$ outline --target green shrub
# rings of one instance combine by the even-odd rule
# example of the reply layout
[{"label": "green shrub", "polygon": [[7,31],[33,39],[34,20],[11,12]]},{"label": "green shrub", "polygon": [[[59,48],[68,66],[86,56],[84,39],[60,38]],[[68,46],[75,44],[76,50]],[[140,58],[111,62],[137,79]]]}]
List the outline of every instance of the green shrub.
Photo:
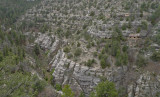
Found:
[{"label": "green shrub", "polygon": [[91,43],[88,43],[86,47],[89,49],[90,47],[91,49]]},{"label": "green shrub", "polygon": [[72,35],[68,29],[65,34],[66,39],[67,38],[71,35]]},{"label": "green shrub", "polygon": [[118,50],[116,57],[116,61],[115,65],[118,66],[127,65],[128,63],[128,56],[127,52],[125,52],[123,53]]},{"label": "green shrub", "polygon": [[79,97],[85,97],[85,95],[82,91]]},{"label": "green shrub", "polygon": [[105,15],[102,13],[100,13],[98,17],[99,20],[105,20]]},{"label": "green shrub", "polygon": [[100,62],[101,66],[103,69],[106,68],[106,60],[105,59],[101,59]]},{"label": "green shrub", "polygon": [[95,12],[93,10],[90,14],[90,16],[94,16],[95,14]]},{"label": "green shrub", "polygon": [[0,63],[3,59],[3,55],[1,51],[0,52]]},{"label": "green shrub", "polygon": [[100,82],[95,88],[96,91],[95,92],[91,92],[90,97],[118,97],[118,93],[113,82],[106,81],[104,82]]},{"label": "green shrub", "polygon": [[157,2],[153,2],[151,5],[151,8],[154,9],[158,8],[158,3]]},{"label": "green shrub", "polygon": [[100,66],[101,64],[102,69],[104,69],[108,66],[110,66],[110,64],[108,63],[106,58],[102,58],[100,61]]},{"label": "green shrub", "polygon": [[58,91],[62,90],[62,86],[61,85],[57,83],[55,86],[55,89]]},{"label": "green shrub", "polygon": [[160,51],[156,52],[155,51],[151,57],[152,60],[155,61],[160,61]]},{"label": "green shrub", "polygon": [[158,33],[158,34],[154,36],[152,40],[156,43],[160,45],[160,33]]},{"label": "green shrub", "polygon": [[145,56],[139,55],[137,57],[137,61],[136,62],[137,66],[141,67],[146,66],[147,62],[145,58],[143,57]]},{"label": "green shrub", "polygon": [[87,27],[87,25],[85,23],[83,26],[83,29],[86,29]]},{"label": "green shrub", "polygon": [[125,24],[122,25],[122,30],[126,30],[127,29],[127,25]]},{"label": "green shrub", "polygon": [[95,63],[96,63],[95,59],[90,60],[90,59],[84,64],[89,67],[90,67]]},{"label": "green shrub", "polygon": [[158,21],[158,20],[160,17],[160,5],[152,15],[150,18],[152,24],[155,25]]},{"label": "green shrub", "polygon": [[36,44],[34,48],[34,51],[37,56],[40,54],[40,49],[38,44]]},{"label": "green shrub", "polygon": [[137,33],[140,33],[141,31],[141,27],[138,27],[137,29]]},{"label": "green shrub", "polygon": [[51,75],[54,73],[55,69],[53,68],[51,72]]},{"label": "green shrub", "polygon": [[75,55],[76,57],[81,55],[82,51],[80,48],[77,48],[74,53],[74,57]]},{"label": "green shrub", "polygon": [[143,11],[147,11],[149,7],[149,5],[144,2],[141,4],[141,10]]},{"label": "green shrub", "polygon": [[62,97],[74,97],[74,93],[71,89],[69,85],[65,85],[63,89],[62,88],[63,95],[62,93]]},{"label": "green shrub", "polygon": [[148,26],[148,25],[146,21],[142,21],[141,24],[141,28],[145,30],[147,30]]},{"label": "green shrub", "polygon": [[99,59],[107,59],[108,56],[106,54],[100,53],[98,56]]},{"label": "green shrub", "polygon": [[96,57],[97,57],[98,53],[97,55],[97,52],[93,52],[93,56]]},{"label": "green shrub", "polygon": [[82,46],[81,45],[78,41],[77,46],[78,47]]},{"label": "green shrub", "polygon": [[120,42],[116,41],[113,41],[112,44],[111,50],[111,54],[112,56],[116,56],[117,55],[117,51],[120,50]]},{"label": "green shrub", "polygon": [[70,59],[74,56],[70,53],[68,55],[67,53],[67,58]]},{"label": "green shrub", "polygon": [[70,52],[70,48],[69,47],[65,47],[64,50],[65,53],[69,53]]},{"label": "green shrub", "polygon": [[124,45],[122,49],[123,52],[127,52],[128,50],[128,46]]},{"label": "green shrub", "polygon": [[85,40],[90,40],[91,38],[90,34],[86,33],[82,34],[84,35]]},{"label": "green shrub", "polygon": [[122,64],[121,59],[117,59],[115,65],[117,66],[121,66]]},{"label": "green shrub", "polygon": [[44,88],[45,87],[45,83],[41,81],[37,81],[33,86],[34,91],[36,91],[41,92]]}]

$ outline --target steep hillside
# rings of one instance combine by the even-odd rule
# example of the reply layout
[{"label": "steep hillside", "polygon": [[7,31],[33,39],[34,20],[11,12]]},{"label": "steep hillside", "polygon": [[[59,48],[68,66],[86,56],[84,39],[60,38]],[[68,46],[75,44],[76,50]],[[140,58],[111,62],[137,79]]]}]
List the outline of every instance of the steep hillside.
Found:
[{"label": "steep hillside", "polygon": [[[0,58],[1,62],[2,81],[1,85],[6,88],[5,89],[2,94],[9,95],[19,95],[18,93],[22,93],[20,95],[37,96],[43,97],[60,96],[66,97],[68,91],[69,97],[76,96],[85,97],[109,97],[105,95],[112,95],[111,97],[160,97],[160,19],[160,4],[159,0],[53,0],[33,1],[32,0],[22,1],[15,0],[13,4],[17,2],[17,5],[23,9],[14,11],[16,16],[13,15],[12,11],[7,11],[10,15],[3,11],[8,7],[2,6],[0,13],[5,13],[0,19],[1,23],[0,44],[2,53]],[[19,80],[14,82],[17,84],[12,86],[12,82],[4,83],[6,81],[5,77],[16,79],[15,75],[19,75]],[[113,91],[105,92],[101,89],[109,86],[113,87]],[[5,92],[11,87],[7,87],[10,83],[13,88],[19,89],[17,91]],[[29,88],[21,89],[29,83]],[[11,67],[8,71],[6,67]],[[20,80],[23,75],[24,79]],[[7,24],[4,20],[8,20]],[[38,80],[34,82],[34,78]],[[4,2],[9,4],[9,1]],[[11,27],[10,23],[14,24]],[[23,7],[22,5],[26,3]]]},{"label": "steep hillside", "polygon": [[24,0],[0,0],[0,25],[1,23],[0,30],[0,91],[0,97],[31,97],[38,96],[40,95],[38,94],[51,96],[52,95],[56,96],[58,95],[52,86],[46,82],[46,81],[36,70],[35,59],[32,58],[28,55],[26,47],[27,42],[27,38],[20,30],[16,29],[16,27],[14,24],[21,15],[25,13],[27,9],[31,8],[40,2],[41,1],[31,1],[31,2]]}]

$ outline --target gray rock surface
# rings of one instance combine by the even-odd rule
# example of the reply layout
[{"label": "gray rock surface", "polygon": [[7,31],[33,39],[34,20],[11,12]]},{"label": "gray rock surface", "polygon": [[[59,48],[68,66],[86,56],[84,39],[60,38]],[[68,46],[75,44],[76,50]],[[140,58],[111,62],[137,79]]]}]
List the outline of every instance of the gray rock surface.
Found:
[{"label": "gray rock surface", "polygon": [[[132,73],[128,73],[128,67],[125,66],[121,67],[116,67],[112,66],[109,68],[103,69],[105,70],[98,68],[90,68],[85,66],[81,66],[81,65],[70,60],[65,57],[65,52],[64,54],[63,50],[59,50],[57,54],[53,60],[52,61],[52,66],[55,70],[53,74],[55,82],[63,85],[66,84],[70,84],[70,85],[74,92],[75,90],[76,95],[79,95],[82,90],[88,97],[89,94],[97,84],[101,81],[101,77],[105,77],[106,78],[110,81],[112,81],[116,83],[117,89],[122,86],[125,87],[125,91],[127,91],[123,93],[127,93],[128,97],[155,97],[156,93],[159,92],[160,92],[160,82],[159,84],[156,80],[152,80],[154,77],[149,72],[141,74],[136,80],[136,77],[138,76],[132,76],[131,77]],[[157,79],[160,80],[158,76],[157,75]],[[134,79],[135,81],[132,80]]]}]

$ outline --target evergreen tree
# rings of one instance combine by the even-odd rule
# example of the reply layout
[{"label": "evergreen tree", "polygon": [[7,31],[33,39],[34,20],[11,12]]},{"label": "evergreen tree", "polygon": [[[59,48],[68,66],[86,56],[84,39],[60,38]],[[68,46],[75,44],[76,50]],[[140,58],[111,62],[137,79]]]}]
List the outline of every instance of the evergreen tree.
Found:
[{"label": "evergreen tree", "polygon": [[63,95],[62,93],[62,97],[74,97],[74,91],[73,93],[69,85],[65,85],[63,89],[62,88]]},{"label": "evergreen tree", "polygon": [[95,89],[96,91],[91,93],[90,97],[118,97],[118,93],[115,87],[114,83],[107,81],[103,82],[102,82],[97,85]]},{"label": "evergreen tree", "polygon": [[1,51],[0,52],[0,63],[3,59],[3,55]]},{"label": "evergreen tree", "polygon": [[36,44],[34,48],[34,51],[37,56],[40,54],[40,50],[38,44]]}]

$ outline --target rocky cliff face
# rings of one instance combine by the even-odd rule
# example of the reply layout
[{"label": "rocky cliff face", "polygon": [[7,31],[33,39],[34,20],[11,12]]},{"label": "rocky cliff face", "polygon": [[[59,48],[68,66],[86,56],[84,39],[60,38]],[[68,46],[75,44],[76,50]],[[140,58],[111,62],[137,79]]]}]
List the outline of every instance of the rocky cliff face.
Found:
[{"label": "rocky cliff face", "polygon": [[160,81],[159,76],[153,76],[151,73],[147,72],[142,74],[141,74],[137,80],[135,85],[133,86],[134,88],[133,87],[133,92],[129,92],[131,93],[127,96],[132,97],[156,97],[160,91],[160,86],[159,88],[160,84]]},{"label": "rocky cliff face", "polygon": [[127,67],[128,66],[118,67],[111,67],[106,69],[94,68],[90,68],[85,66],[81,66],[81,65],[70,60],[65,57],[65,53],[61,50],[59,50],[52,63],[52,67],[56,70],[55,71],[53,74],[54,78],[54,82],[64,85],[65,84],[70,84],[72,89],[78,94],[76,95],[80,94],[80,91],[83,91],[88,97],[88,95],[93,89],[102,79],[102,77],[107,78],[107,79],[116,83],[117,89],[125,89],[121,91],[123,92],[121,93],[124,94],[126,93],[128,97],[155,97],[160,90],[160,80],[159,76],[152,76],[154,75],[149,72],[146,72],[142,73],[135,71],[137,70],[132,70]]},{"label": "rocky cliff face", "polygon": [[69,83],[72,89],[76,94],[76,95],[80,95],[81,92],[84,92],[86,96],[89,96],[89,94],[100,81],[104,79],[108,79],[110,81],[114,82],[121,95],[125,95],[129,97],[156,97],[160,91],[160,75],[157,75],[152,72],[147,72],[142,71],[136,67],[134,66],[123,66],[119,67],[115,66],[114,65],[108,68],[104,69],[98,68],[100,67],[95,68],[91,67],[83,66],[69,59],[67,59],[66,55],[63,51],[63,49],[58,49],[61,47],[58,47],[60,43],[59,39],[52,35],[50,36],[46,34],[42,34],[38,33],[36,38],[35,40],[35,44],[38,43],[42,49],[47,50],[49,50],[48,56],[54,52],[55,52],[55,55],[49,64],[50,66],[51,64],[50,69],[54,69],[55,70],[53,74],[52,74],[54,78],[53,82],[56,83],[61,84],[62,86]]}]

